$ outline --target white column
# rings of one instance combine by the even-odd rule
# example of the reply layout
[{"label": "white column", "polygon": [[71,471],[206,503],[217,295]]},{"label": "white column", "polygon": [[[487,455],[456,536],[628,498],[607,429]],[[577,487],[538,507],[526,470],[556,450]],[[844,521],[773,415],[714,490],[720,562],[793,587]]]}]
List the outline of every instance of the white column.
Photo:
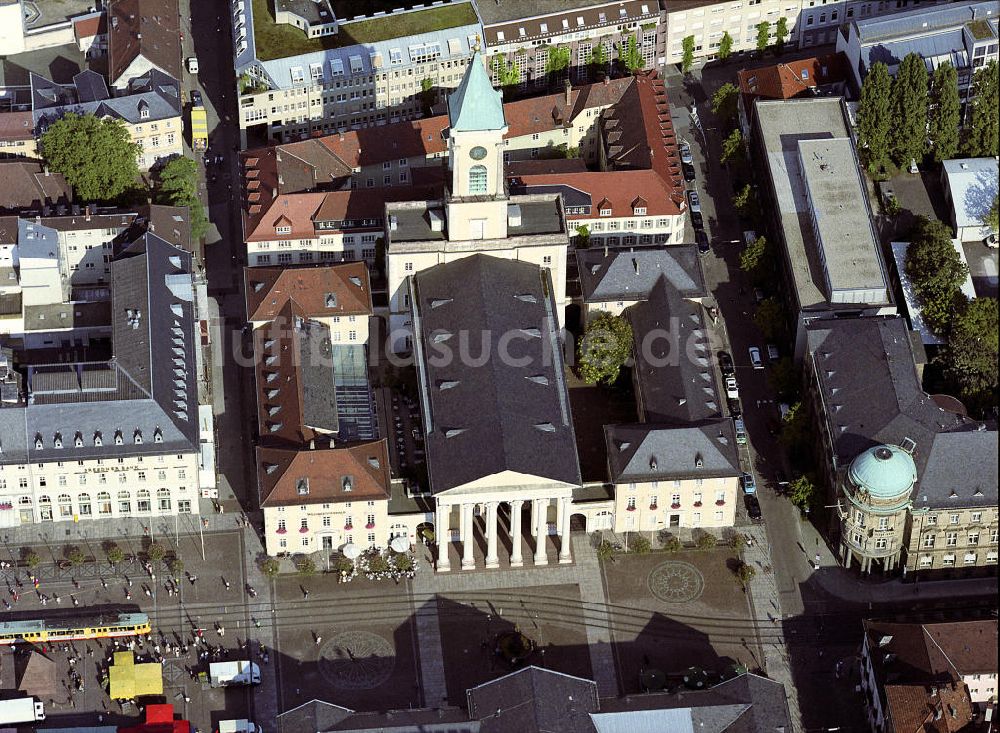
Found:
[{"label": "white column", "polygon": [[474,528],[475,526],[473,512],[474,505],[471,503],[465,503],[461,505],[461,518],[463,538],[463,552],[462,569],[475,568],[474,549]]},{"label": "white column", "polygon": [[487,504],[486,528],[487,536],[487,545],[486,568],[499,568],[498,551],[498,502],[492,501]]},{"label": "white column", "polygon": [[522,536],[521,517],[523,504],[523,500],[515,500],[511,502],[512,528],[512,548],[510,560],[511,567],[519,567],[523,566],[522,551]]},{"label": "white column", "polygon": [[547,526],[546,519],[548,503],[548,499],[535,499],[533,508],[534,516],[534,523],[536,542],[536,547],[534,557],[534,562],[536,566],[547,564],[546,546],[547,532]]},{"label": "white column", "polygon": [[571,562],[570,545],[570,497],[561,497],[558,501],[557,510],[558,515],[557,522],[557,526],[560,540],[559,563],[567,563]]},{"label": "white column", "polygon": [[437,505],[435,526],[438,549],[437,570],[440,572],[446,572],[450,570],[450,565],[448,554],[450,543],[449,516],[451,507],[439,501]]}]

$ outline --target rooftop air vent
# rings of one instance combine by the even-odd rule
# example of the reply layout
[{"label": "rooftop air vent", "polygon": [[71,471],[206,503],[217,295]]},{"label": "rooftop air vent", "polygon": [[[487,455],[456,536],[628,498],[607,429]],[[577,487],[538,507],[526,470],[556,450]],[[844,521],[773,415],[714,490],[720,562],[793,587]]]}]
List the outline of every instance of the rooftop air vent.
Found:
[{"label": "rooftop air vent", "polygon": [[529,375],[525,377],[528,380],[540,385],[545,386],[549,385],[549,380],[547,376],[543,374],[539,374],[535,375]]},{"label": "rooftop air vent", "polygon": [[296,483],[296,490],[298,495],[304,496],[309,494],[309,480],[306,476],[298,479]]},{"label": "rooftop air vent", "polygon": [[437,384],[439,391],[451,389],[459,385],[459,380],[438,380]]},{"label": "rooftop air vent", "polygon": [[336,308],[338,304],[336,294],[331,292],[325,293],[325,308]]},{"label": "rooftop air vent", "polygon": [[550,422],[542,422],[534,424],[535,429],[544,432],[555,432],[556,430],[555,426]]},{"label": "rooftop air vent", "polygon": [[530,293],[520,293],[513,296],[517,299],[523,302],[530,303],[538,303],[536,296]]},{"label": "rooftop air vent", "polygon": [[452,428],[444,430],[444,434],[446,438],[453,438],[465,432],[467,430],[464,428]]},{"label": "rooftop air vent", "polygon": [[347,492],[351,492],[353,489],[353,476],[347,475],[341,478],[342,491]]},{"label": "rooftop air vent", "polygon": [[431,309],[435,309],[444,305],[451,303],[454,299],[449,297],[450,298],[435,298],[431,299],[430,304]]},{"label": "rooftop air vent", "polygon": [[380,470],[380,461],[378,457],[374,456],[371,456],[367,459],[370,466],[376,470]]}]

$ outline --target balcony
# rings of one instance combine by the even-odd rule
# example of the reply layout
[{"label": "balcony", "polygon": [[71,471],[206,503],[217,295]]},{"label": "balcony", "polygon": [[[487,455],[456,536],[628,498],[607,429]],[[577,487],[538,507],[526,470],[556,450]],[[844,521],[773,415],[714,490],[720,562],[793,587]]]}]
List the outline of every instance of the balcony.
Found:
[{"label": "balcony", "polygon": [[636,511],[636,507],[634,505],[630,505],[626,507],[626,511],[632,512]]},{"label": "balcony", "polygon": [[681,508],[681,504],[676,502],[671,504],[670,508],[676,510]]},{"label": "balcony", "polygon": [[370,522],[365,525],[366,529],[370,530],[375,528],[375,524],[374,522]]},{"label": "balcony", "polygon": [[276,531],[276,533],[282,535],[287,533],[287,529],[284,527],[279,527]]},{"label": "balcony", "polygon": [[348,523],[349,524],[345,524],[344,529],[346,531],[351,531],[354,529],[352,524]]},{"label": "balcony", "polygon": [[703,503],[701,501],[697,501],[692,505],[696,508],[698,508],[702,507]]},{"label": "balcony", "polygon": [[299,530],[300,534],[308,533],[310,529],[306,526],[302,526]]},{"label": "balcony", "polygon": [[726,503],[724,499],[720,499],[715,502],[715,505],[720,507],[725,505],[725,503]]}]

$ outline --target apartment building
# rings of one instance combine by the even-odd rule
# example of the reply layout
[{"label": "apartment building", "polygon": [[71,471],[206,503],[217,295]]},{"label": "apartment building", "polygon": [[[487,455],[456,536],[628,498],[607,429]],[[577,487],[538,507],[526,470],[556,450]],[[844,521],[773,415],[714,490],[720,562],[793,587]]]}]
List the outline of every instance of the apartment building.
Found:
[{"label": "apartment building", "polygon": [[554,73],[580,83],[606,76],[632,37],[644,69],[653,69],[665,61],[665,29],[659,3],[655,0],[630,0],[611,2],[604,0],[580,0],[570,3],[540,2],[527,6],[522,3],[500,3],[488,0],[476,3],[483,26],[484,50],[494,85],[499,86],[502,79],[519,93],[537,90],[550,84]]},{"label": "apartment building", "polygon": [[[413,118],[458,84],[482,31],[472,2],[455,2],[436,7],[380,13],[372,17],[337,22],[337,32],[310,36],[301,28],[292,33],[274,33],[277,22],[270,13],[254,13],[254,4],[236,0],[231,4],[239,101],[239,118],[243,147],[251,140],[258,144],[274,139],[285,142],[321,132],[326,133]],[[408,35],[399,35],[400,27],[427,29]]]},{"label": "apartment building", "polygon": [[[109,518],[182,517],[198,513],[200,456],[197,405],[197,382],[200,351],[194,325],[196,319],[190,254],[147,232],[124,249],[112,262],[112,302],[107,304],[112,358],[53,362],[53,351],[15,350],[15,362],[24,376],[17,401],[5,401],[0,410],[0,525],[5,526]],[[35,276],[26,273],[22,254],[22,282]]]},{"label": "apartment building", "polygon": [[938,7],[916,9],[884,17],[857,18],[844,25],[836,37],[837,49],[846,55],[855,88],[859,89],[872,64],[878,61],[887,64],[890,74],[895,73],[903,59],[910,53],[916,53],[925,61],[929,69],[935,68],[943,61],[949,61],[957,70],[960,99],[966,101],[974,72],[1000,56],[1000,41],[997,36],[1000,17],[996,2],[964,0]]},{"label": "apartment building", "polygon": [[861,654],[861,686],[865,701],[865,711],[872,730],[894,733],[924,729],[955,730],[988,730],[997,699],[997,623],[996,618],[987,620],[920,622],[865,620]]},{"label": "apartment building", "polygon": [[997,567],[997,431],[941,407],[923,391],[905,323],[901,319],[819,320],[808,327],[806,365],[809,410],[815,421],[815,446],[823,477],[839,505],[841,560],[846,567],[860,566],[862,572],[900,570],[906,578],[932,579],[995,574]]},{"label": "apartment building", "polygon": [[0,159],[0,212],[15,214],[23,212],[39,213],[47,206],[68,208],[73,198],[72,189],[61,174],[52,172],[39,161],[15,159]]},{"label": "apartment building", "polygon": [[35,159],[39,157],[37,144],[35,138],[33,117],[29,106],[28,110],[16,111],[0,111],[0,158],[9,158],[13,157]]},{"label": "apartment building", "polygon": [[48,126],[65,114],[91,114],[97,117],[120,120],[126,127],[132,140],[140,146],[137,161],[140,170],[147,170],[161,161],[183,154],[183,123],[179,81],[154,68],[141,75],[132,77],[127,86],[119,90],[120,96],[112,97],[102,76],[90,70],[76,74],[72,85],[59,85],[31,72],[32,110],[36,135],[40,136]]}]

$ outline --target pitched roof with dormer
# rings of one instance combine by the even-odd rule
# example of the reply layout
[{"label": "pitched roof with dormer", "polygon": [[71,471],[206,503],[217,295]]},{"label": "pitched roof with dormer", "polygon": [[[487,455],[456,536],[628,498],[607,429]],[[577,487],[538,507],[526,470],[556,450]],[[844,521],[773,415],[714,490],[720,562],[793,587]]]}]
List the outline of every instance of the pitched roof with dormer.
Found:
[{"label": "pitched roof with dormer", "polygon": [[633,250],[617,249],[606,251],[596,247],[576,250],[582,296],[586,303],[645,300],[662,276],[666,278],[670,286],[684,298],[699,299],[708,295],[698,254],[694,245],[674,245],[658,247],[645,247]]},{"label": "pitched roof with dormer", "polygon": [[317,447],[306,449],[259,447],[256,453],[261,507],[267,507],[382,499],[389,499],[390,474],[387,442],[383,439],[344,447]]},{"label": "pitched roof with dormer", "polygon": [[370,315],[372,311],[371,290],[368,269],[364,262],[351,262],[336,265],[293,267],[253,267],[244,269],[247,306],[247,321],[262,321],[274,319],[290,301],[297,305],[300,315],[307,318],[360,315]]},{"label": "pitched roof with dormer", "polygon": [[[599,216],[608,216],[616,218],[639,216],[679,216],[684,209],[682,198],[678,199],[673,188],[654,170],[590,171],[573,173],[524,175],[511,180],[511,193],[541,193],[558,191],[564,193],[568,220],[595,218]],[[574,195],[564,189],[571,189],[586,195],[586,200],[576,206]]]},{"label": "pitched roof with dormer", "polygon": [[733,478],[742,474],[732,420],[721,418],[690,426],[671,426],[653,423],[608,425],[604,428],[610,478],[613,483],[623,483],[706,478]]}]

